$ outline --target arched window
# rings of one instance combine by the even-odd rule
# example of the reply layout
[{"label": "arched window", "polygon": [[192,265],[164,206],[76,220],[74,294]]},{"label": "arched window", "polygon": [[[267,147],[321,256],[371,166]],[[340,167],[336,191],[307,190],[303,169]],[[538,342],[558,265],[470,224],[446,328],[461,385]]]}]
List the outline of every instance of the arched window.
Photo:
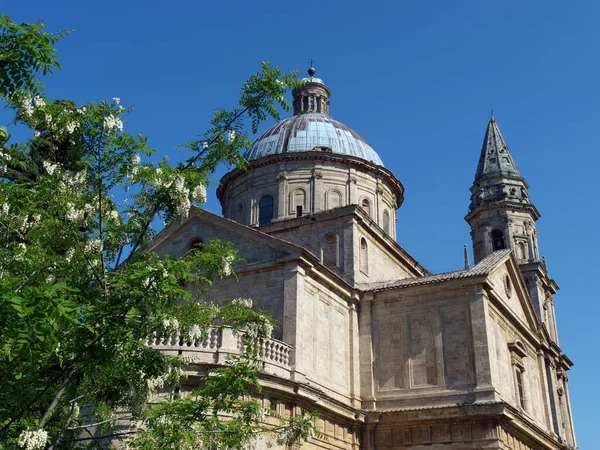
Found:
[{"label": "arched window", "polygon": [[272,221],[273,217],[273,197],[270,195],[266,195],[261,198],[259,205],[259,226],[267,225]]},{"label": "arched window", "polygon": [[370,216],[371,214],[370,208],[370,204],[369,200],[365,198],[366,199],[363,199],[361,203],[361,207],[365,212],[366,214]]},{"label": "arched window", "polygon": [[492,239],[493,252],[494,251],[501,250],[506,248],[505,245],[504,234],[502,230],[496,229],[494,230],[493,230],[491,235]]},{"label": "arched window", "polygon": [[363,273],[368,274],[368,249],[367,242],[365,238],[361,238],[360,242],[359,265],[360,269]]},{"label": "arched window", "polygon": [[338,235],[334,233],[328,233],[322,238],[321,243],[321,263],[327,267],[339,267],[339,254]]},{"label": "arched window", "polygon": [[384,210],[383,215],[383,230],[386,235],[389,235],[390,233],[390,216],[388,211],[386,210]]}]

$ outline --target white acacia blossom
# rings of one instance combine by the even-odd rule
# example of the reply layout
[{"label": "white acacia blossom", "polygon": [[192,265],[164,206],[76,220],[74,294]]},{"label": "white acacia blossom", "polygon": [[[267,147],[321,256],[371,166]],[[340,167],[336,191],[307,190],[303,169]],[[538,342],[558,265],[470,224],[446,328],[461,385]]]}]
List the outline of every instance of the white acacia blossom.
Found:
[{"label": "white acacia blossom", "polygon": [[130,162],[132,165],[136,165],[140,163],[141,159],[140,155],[136,153],[135,153],[131,155]]},{"label": "white acacia blossom", "polygon": [[48,432],[42,429],[37,430],[24,430],[20,435],[18,441],[18,446],[27,450],[39,450],[44,448],[46,444],[48,439]]},{"label": "white acacia blossom", "polygon": [[102,241],[98,238],[91,238],[86,244],[84,248],[84,252],[87,253],[94,253],[101,252],[103,248],[103,246]]},{"label": "white acacia blossom", "polygon": [[117,130],[122,132],[123,130],[123,123],[120,118],[109,115],[103,119],[103,126],[105,131],[112,131],[113,129],[117,129]]},{"label": "white acacia blossom", "polygon": [[236,298],[232,300],[231,304],[237,306],[239,306],[245,308],[252,308],[253,304],[253,300],[248,298]]},{"label": "white acacia blossom", "polygon": [[193,201],[198,204],[202,204],[206,202],[207,198],[207,194],[206,189],[204,185],[201,184],[195,187],[191,195]]},{"label": "white acacia blossom", "polygon": [[39,96],[35,96],[33,100],[33,103],[35,107],[42,107],[46,105],[46,104],[45,100],[41,97]]},{"label": "white acacia blossom", "polygon": [[231,142],[235,140],[236,132],[235,130],[229,130],[227,135],[229,142]]},{"label": "white acacia blossom", "polygon": [[32,103],[32,98],[27,96],[26,96],[22,98],[20,102],[20,106],[22,109],[23,114],[27,117],[31,117],[32,116],[34,111],[34,107]]},{"label": "white acacia blossom", "polygon": [[70,121],[65,124],[64,132],[65,131],[69,134],[73,134],[79,127],[80,126],[79,122],[74,121]]},{"label": "white acacia blossom", "polygon": [[180,326],[178,319],[174,318],[170,319],[165,319],[162,324],[163,331],[168,334],[168,333],[173,334],[179,334],[180,330],[179,328]]},{"label": "white acacia blossom", "polygon": [[0,205],[0,217],[3,216],[5,216],[9,214],[10,206],[8,203],[4,203]]},{"label": "white acacia blossom", "polygon": [[234,260],[234,256],[232,255],[227,255],[223,257],[221,264],[221,270],[223,275],[226,276],[230,276],[233,272],[232,268],[232,264]]},{"label": "white acacia blossom", "polygon": [[73,248],[71,248],[67,250],[65,254],[65,261],[68,263],[70,263],[75,253],[75,249]]},{"label": "white acacia blossom", "polygon": [[85,186],[86,178],[86,171],[70,171],[68,170],[64,172],[61,185],[64,187],[77,188],[82,188]]},{"label": "white acacia blossom", "polygon": [[118,105],[120,104],[120,98],[118,97],[113,97],[113,101]]},{"label": "white acacia blossom", "polygon": [[187,336],[188,339],[193,342],[200,340],[202,337],[202,331],[198,324],[193,324],[188,331]]},{"label": "white acacia blossom", "polygon": [[116,210],[110,210],[107,215],[109,220],[116,221],[120,218],[119,212]]},{"label": "white acacia blossom", "polygon": [[53,175],[55,171],[58,166],[58,162],[57,164],[54,164],[48,161],[43,161],[43,163],[42,163],[44,168],[49,175]]}]

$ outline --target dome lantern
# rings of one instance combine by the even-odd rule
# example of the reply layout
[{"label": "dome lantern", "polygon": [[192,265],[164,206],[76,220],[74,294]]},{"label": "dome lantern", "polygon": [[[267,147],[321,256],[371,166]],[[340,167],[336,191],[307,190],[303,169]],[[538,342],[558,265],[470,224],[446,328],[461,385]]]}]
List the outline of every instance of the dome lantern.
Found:
[{"label": "dome lantern", "polygon": [[316,70],[313,66],[308,71],[309,77],[303,79],[304,83],[301,87],[294,89],[292,93],[293,97],[293,103],[294,115],[296,115],[310,112],[314,112],[329,115],[329,99],[331,92],[329,88],[325,85],[321,79],[314,77]]}]

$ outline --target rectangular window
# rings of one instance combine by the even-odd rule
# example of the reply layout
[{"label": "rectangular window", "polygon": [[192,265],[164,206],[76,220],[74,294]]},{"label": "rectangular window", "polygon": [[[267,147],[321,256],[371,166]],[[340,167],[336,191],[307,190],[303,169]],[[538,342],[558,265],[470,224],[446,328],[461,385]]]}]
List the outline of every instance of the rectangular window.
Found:
[{"label": "rectangular window", "polygon": [[521,370],[517,369],[516,370],[516,377],[518,393],[518,398],[519,404],[524,410],[525,406],[524,392],[523,387],[522,374]]},{"label": "rectangular window", "polygon": [[303,208],[302,205],[297,205],[296,208],[296,217],[302,217],[303,212]]}]

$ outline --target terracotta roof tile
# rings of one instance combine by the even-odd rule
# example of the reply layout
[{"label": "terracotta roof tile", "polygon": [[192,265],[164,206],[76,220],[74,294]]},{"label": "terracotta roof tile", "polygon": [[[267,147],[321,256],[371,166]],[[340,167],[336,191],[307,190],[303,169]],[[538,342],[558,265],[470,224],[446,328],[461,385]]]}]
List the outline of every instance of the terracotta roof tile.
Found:
[{"label": "terracotta roof tile", "polygon": [[371,290],[378,291],[411,286],[430,284],[465,278],[475,277],[488,274],[494,268],[498,262],[512,251],[506,249],[494,252],[485,258],[472,268],[435,274],[423,277],[409,278],[394,281],[366,284],[360,287],[366,290]]}]

